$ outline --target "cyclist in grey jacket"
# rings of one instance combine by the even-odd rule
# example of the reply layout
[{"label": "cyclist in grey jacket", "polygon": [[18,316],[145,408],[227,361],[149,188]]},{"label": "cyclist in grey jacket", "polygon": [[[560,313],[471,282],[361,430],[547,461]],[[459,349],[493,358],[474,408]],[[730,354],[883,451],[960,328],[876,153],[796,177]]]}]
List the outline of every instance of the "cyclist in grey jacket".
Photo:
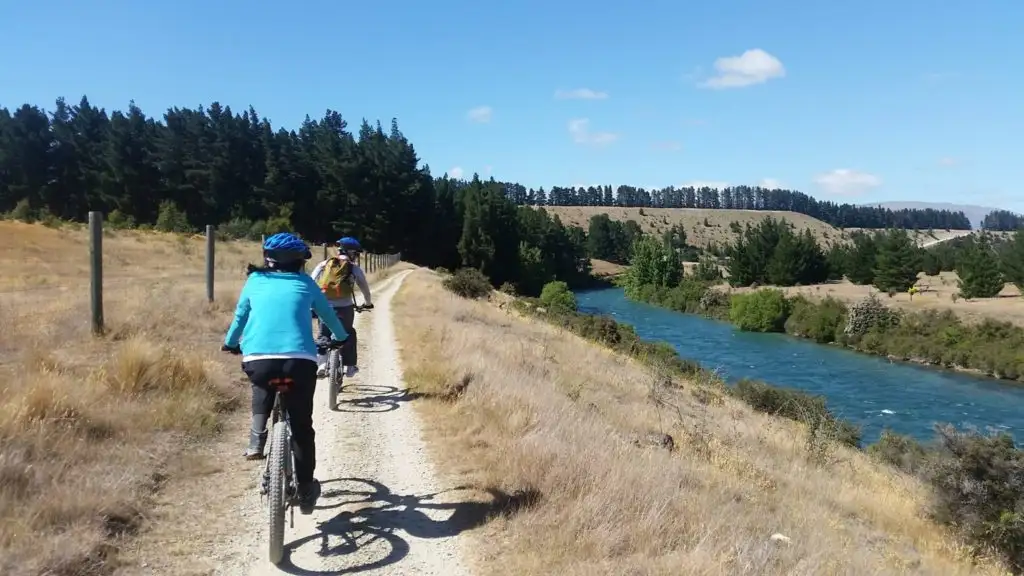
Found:
[{"label": "cyclist in grey jacket", "polygon": [[[355,312],[354,290],[351,296],[328,300],[349,336],[341,351],[343,365],[345,369],[345,377],[350,378],[358,374],[357,334],[353,325]],[[359,289],[363,297],[363,306],[369,309],[373,308],[370,290],[364,271],[358,264],[358,259],[363,250],[357,239],[350,237],[343,237],[336,242],[340,254],[331,258],[347,259],[351,267],[351,279]],[[314,280],[318,282],[330,258],[319,263],[314,269],[311,275]],[[327,358],[323,355],[318,355],[318,377],[323,377],[326,372]],[[331,338],[331,332],[324,322],[320,322],[320,337]]]}]

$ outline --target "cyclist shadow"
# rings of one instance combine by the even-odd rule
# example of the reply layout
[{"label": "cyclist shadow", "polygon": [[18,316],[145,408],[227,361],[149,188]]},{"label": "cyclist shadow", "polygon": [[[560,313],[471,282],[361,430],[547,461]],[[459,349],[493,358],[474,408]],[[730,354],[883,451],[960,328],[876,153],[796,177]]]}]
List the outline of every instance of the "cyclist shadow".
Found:
[{"label": "cyclist shadow", "polygon": [[[316,540],[320,540],[319,556],[332,557],[344,556],[369,549],[377,549],[377,553],[359,564],[330,572],[311,571],[297,567],[288,558],[279,566],[284,572],[301,576],[355,573],[382,568],[400,562],[410,552],[410,543],[398,531],[416,539],[431,539],[452,537],[485,524],[492,518],[532,506],[539,500],[539,492],[532,491],[510,494],[494,489],[479,489],[463,486],[421,496],[394,494],[386,486],[373,480],[352,478],[323,481],[322,485],[337,483],[342,487],[324,490],[320,501],[338,499],[327,505],[317,506],[318,511],[350,507],[318,525],[318,533],[288,544],[289,553]],[[434,502],[435,498],[443,494],[462,491],[484,492],[489,496],[489,501],[471,500],[452,502]],[[445,520],[435,520],[425,511],[449,512]],[[369,489],[359,489],[360,483]]]},{"label": "cyclist shadow", "polygon": [[417,395],[407,390],[401,390],[396,387],[390,386],[366,384],[345,384],[339,397],[338,407],[334,410],[338,412],[361,413],[379,413],[390,412],[398,409],[402,403],[417,399]]}]

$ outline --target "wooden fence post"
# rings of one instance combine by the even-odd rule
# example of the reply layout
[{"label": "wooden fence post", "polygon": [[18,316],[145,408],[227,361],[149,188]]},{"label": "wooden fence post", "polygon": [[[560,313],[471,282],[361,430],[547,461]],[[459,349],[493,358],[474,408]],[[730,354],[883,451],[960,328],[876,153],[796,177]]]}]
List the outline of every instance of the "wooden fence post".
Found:
[{"label": "wooden fence post", "polygon": [[211,225],[206,225],[206,289],[208,302],[214,302],[214,297],[215,260],[215,226]]},{"label": "wooden fence post", "polygon": [[102,256],[103,216],[100,211],[90,211],[88,215],[90,238],[89,246],[90,264],[90,286],[92,331],[94,335],[102,335],[104,331],[102,267]]}]

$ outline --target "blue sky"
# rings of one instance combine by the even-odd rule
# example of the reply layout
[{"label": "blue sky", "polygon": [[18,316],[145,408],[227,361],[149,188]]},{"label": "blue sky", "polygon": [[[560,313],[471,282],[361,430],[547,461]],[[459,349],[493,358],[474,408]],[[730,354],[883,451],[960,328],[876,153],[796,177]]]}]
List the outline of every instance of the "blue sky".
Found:
[{"label": "blue sky", "polygon": [[897,200],[955,201],[1024,210],[1024,163],[1019,142],[1024,130],[1023,50],[1024,2],[1007,0],[864,0],[856,3],[764,0],[605,2],[518,0],[491,3],[465,0],[337,2],[199,1],[51,0],[44,10],[24,1],[8,0],[0,18],[0,106],[15,107],[27,101],[51,109],[58,95],[75,102],[85,93],[96,106],[124,109],[132,98],[147,114],[160,116],[167,107],[206,105],[215,100],[241,111],[251,104],[276,125],[295,129],[307,113],[315,119],[328,108],[339,110],[355,131],[362,117],[387,123],[394,116],[433,172],[475,172],[534,186],[624,183],[647,187],[702,182],[741,184],[777,182],[824,199],[854,202]]}]

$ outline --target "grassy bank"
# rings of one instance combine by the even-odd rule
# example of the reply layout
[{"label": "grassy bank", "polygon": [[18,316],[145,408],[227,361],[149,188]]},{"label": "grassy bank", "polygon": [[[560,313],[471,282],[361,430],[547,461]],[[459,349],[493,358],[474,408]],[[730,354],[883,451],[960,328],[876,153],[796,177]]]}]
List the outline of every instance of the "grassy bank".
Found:
[{"label": "grassy bank", "polygon": [[704,283],[686,279],[680,286],[673,288],[646,286],[626,291],[629,298],[682,312],[701,314],[712,318],[730,321],[743,330],[766,332],[782,332],[824,344],[835,343],[861,352],[950,369],[968,370],[1005,380],[1024,381],[1024,359],[1019,352],[1024,346],[1024,329],[1008,322],[986,319],[973,323],[966,323],[950,310],[909,311],[888,306],[873,294],[851,305],[831,297],[818,300],[799,295],[789,296],[779,290],[765,288],[740,294],[730,294]]},{"label": "grassy bank", "polygon": [[490,301],[464,299],[445,292],[441,277],[423,270],[408,277],[397,298],[395,315],[407,381],[426,399],[415,404],[423,415],[436,457],[456,481],[530,497],[480,530],[481,568],[492,574],[562,573],[567,574],[679,574],[897,573],[998,574],[1001,569],[986,560],[972,560],[965,546],[928,516],[933,494],[926,485],[844,445],[826,428],[758,412],[739,397],[767,411],[773,402],[771,389],[755,385],[740,393],[730,392],[719,380],[683,360],[673,361],[660,345],[642,343],[629,328],[605,319],[591,320],[536,304],[489,292]]},{"label": "grassy bank", "polygon": [[13,222],[0,222],[0,264],[2,268],[0,318],[0,574],[110,574],[117,566],[118,546],[145,525],[153,494],[168,480],[188,472],[174,463],[189,442],[209,437],[218,431],[225,413],[238,406],[241,389],[229,384],[236,375],[228,370],[216,351],[243,277],[242,268],[255,245],[222,242],[218,247],[216,302],[206,303],[202,240],[171,235],[111,232],[104,239],[106,335],[97,339],[90,334],[87,235],[80,227],[50,228]]}]

